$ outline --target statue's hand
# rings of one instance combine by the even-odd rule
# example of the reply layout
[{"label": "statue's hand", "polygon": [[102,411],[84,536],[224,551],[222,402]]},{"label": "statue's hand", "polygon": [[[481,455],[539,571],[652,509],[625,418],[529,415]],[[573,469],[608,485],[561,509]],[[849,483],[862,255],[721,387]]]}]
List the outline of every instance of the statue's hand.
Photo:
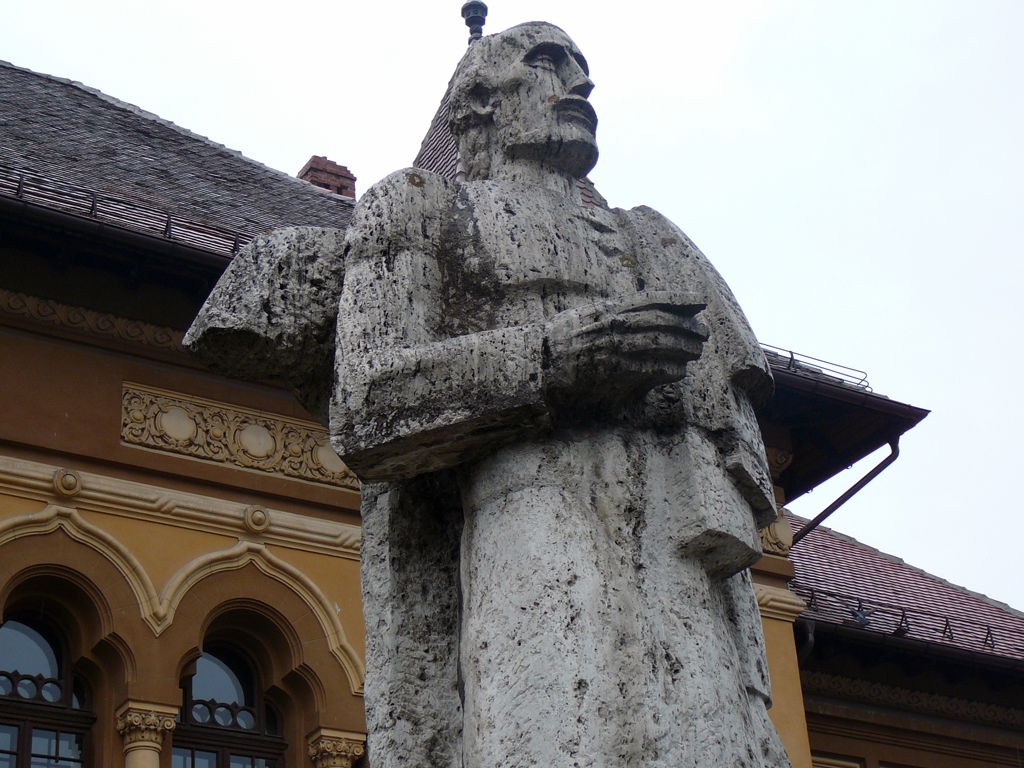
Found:
[{"label": "statue's hand", "polygon": [[615,407],[644,394],[653,387],[683,379],[687,364],[700,356],[703,343],[708,339],[708,329],[695,318],[706,306],[688,297],[662,292],[644,292],[627,299],[610,300],[561,313],[549,323],[547,331],[548,371],[548,394],[557,405],[575,409],[581,406]]}]

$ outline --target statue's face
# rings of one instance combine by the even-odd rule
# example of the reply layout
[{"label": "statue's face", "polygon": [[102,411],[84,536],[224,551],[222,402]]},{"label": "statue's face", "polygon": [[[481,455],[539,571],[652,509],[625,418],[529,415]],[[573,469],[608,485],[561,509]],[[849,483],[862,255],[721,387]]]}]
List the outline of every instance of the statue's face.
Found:
[{"label": "statue's face", "polygon": [[515,52],[497,66],[505,66],[497,81],[497,89],[501,95],[495,106],[493,118],[501,148],[509,158],[536,161],[569,173],[577,178],[584,176],[593,168],[598,156],[596,137],[597,115],[587,100],[593,88],[586,61],[573,42],[557,27],[538,24],[514,28],[502,34],[511,36],[510,45],[500,46],[503,53]]}]

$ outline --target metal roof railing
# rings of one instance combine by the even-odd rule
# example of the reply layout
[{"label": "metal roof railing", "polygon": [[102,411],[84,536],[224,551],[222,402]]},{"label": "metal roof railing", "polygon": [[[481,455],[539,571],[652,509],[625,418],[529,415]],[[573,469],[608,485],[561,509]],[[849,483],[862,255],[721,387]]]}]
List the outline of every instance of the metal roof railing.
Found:
[{"label": "metal roof railing", "polygon": [[872,390],[868,381],[866,372],[857,369],[770,345],[761,343],[761,347],[767,354],[769,361],[772,365],[795,373],[835,379],[839,383],[863,389],[869,392]]},{"label": "metal roof railing", "polygon": [[959,646],[990,653],[1020,657],[1024,656],[1024,637],[1008,628],[916,607],[896,605],[865,597],[816,588],[795,582],[791,585],[794,592],[807,602],[807,616],[834,623],[884,634]]},{"label": "metal roof railing", "polygon": [[223,255],[233,255],[253,237],[247,234],[196,222],[175,216],[169,212],[85,188],[66,181],[0,164],[0,195],[15,198],[27,203],[108,223],[144,233],[163,237],[189,246]]}]

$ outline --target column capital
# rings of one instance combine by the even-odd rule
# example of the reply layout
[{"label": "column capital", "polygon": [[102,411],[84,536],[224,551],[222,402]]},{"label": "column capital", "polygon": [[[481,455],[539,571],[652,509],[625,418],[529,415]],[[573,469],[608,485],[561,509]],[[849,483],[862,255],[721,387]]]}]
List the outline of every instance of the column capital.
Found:
[{"label": "column capital", "polygon": [[792,622],[807,608],[806,603],[798,596],[785,587],[771,586],[763,584],[755,583],[754,587],[758,605],[762,617]]},{"label": "column capital", "polygon": [[320,728],[308,737],[308,752],[315,768],[351,768],[366,752],[366,738],[364,734]]},{"label": "column capital", "polygon": [[115,711],[115,726],[122,739],[126,751],[139,747],[160,750],[165,736],[175,728],[178,708],[165,705],[128,700]]}]

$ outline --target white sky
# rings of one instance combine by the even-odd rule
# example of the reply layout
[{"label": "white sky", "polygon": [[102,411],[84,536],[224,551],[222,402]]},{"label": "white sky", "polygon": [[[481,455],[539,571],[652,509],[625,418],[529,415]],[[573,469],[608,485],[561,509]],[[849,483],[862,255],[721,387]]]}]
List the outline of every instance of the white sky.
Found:
[{"label": "white sky", "polygon": [[[934,411],[902,440],[902,458],[831,518],[829,525],[951,581],[1024,608],[1024,582],[1017,567],[1024,551],[1024,517],[1014,501],[1024,423],[1020,403],[1024,220],[1024,103],[1021,99],[1023,4],[1020,0],[776,0],[691,0],[625,3],[491,0],[488,32],[538,18],[567,29],[590,61],[602,157],[592,177],[613,206],[652,205],[685,229],[731,283],[761,341],[866,370],[875,391]],[[182,0],[173,3],[38,0],[8,4],[0,14],[0,57],[34,70],[79,80],[292,174],[313,154],[324,154],[354,171],[361,192],[380,177],[411,162],[467,39],[457,0],[293,0],[291,4]],[[878,460],[871,457],[792,507],[812,517]]]}]

